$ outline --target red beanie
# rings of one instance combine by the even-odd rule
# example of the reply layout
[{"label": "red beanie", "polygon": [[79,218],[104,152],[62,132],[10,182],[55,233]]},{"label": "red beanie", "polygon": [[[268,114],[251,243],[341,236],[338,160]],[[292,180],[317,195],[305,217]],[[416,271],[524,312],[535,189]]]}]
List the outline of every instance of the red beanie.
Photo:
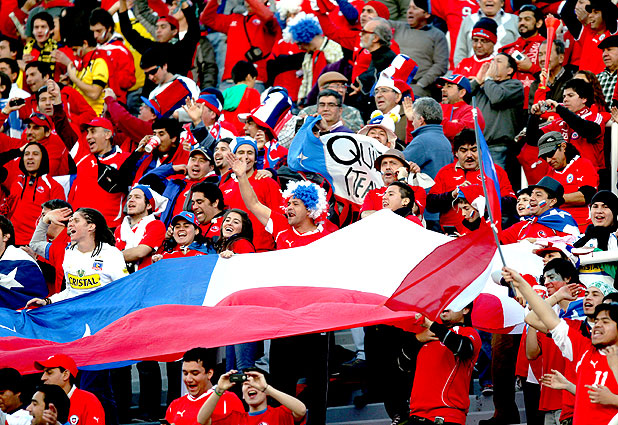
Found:
[{"label": "red beanie", "polygon": [[389,18],[390,20],[390,12],[387,6],[379,1],[375,0],[373,0],[368,2],[365,4],[374,8],[378,16],[388,20]]}]

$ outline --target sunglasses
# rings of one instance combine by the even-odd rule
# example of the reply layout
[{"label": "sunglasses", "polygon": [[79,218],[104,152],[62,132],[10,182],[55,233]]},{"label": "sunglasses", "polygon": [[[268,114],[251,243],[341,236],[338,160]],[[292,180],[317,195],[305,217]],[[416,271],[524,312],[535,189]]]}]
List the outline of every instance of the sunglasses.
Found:
[{"label": "sunglasses", "polygon": [[156,67],[150,70],[146,71],[145,72],[146,76],[153,76],[157,73],[160,68],[160,66],[156,66]]}]

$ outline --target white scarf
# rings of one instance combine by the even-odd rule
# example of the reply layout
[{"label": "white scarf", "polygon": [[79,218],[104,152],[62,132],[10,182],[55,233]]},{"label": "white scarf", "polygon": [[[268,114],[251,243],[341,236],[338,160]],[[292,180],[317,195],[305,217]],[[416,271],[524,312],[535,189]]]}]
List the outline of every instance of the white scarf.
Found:
[{"label": "white scarf", "polygon": [[122,241],[126,242],[126,246],[125,249],[133,248],[139,245],[144,236],[146,229],[147,225],[156,219],[154,215],[150,214],[139,221],[136,226],[132,228],[130,224],[130,217],[125,216],[121,225],[120,232],[120,236]]}]

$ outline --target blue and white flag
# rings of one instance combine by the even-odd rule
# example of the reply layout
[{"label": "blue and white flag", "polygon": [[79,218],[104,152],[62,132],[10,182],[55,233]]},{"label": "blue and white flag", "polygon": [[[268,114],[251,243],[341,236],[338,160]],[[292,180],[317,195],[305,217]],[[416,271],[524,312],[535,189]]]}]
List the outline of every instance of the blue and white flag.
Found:
[{"label": "blue and white flag", "polygon": [[21,249],[9,245],[0,259],[0,307],[15,309],[22,308],[31,298],[45,298],[48,294],[48,288],[42,273],[38,265],[33,258]]},{"label": "blue and white flag", "polygon": [[530,219],[534,220],[536,218],[537,222],[554,230],[573,235],[578,235],[580,234],[577,223],[574,219],[571,214],[563,210],[556,208],[552,208],[537,218],[533,216]]},{"label": "blue and white flag", "polygon": [[362,204],[364,198],[369,191],[383,186],[383,182],[380,172],[374,168],[375,159],[388,149],[376,140],[367,136],[351,133],[333,133],[324,135],[319,138],[314,135],[312,129],[322,117],[308,117],[290,145],[288,155],[288,165],[293,171],[314,172],[320,174],[329,181],[336,196],[358,205]]}]

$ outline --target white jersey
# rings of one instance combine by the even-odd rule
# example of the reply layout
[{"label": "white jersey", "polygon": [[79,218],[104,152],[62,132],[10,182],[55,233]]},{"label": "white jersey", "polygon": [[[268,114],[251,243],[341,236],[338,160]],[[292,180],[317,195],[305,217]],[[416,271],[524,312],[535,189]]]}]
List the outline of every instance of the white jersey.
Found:
[{"label": "white jersey", "polygon": [[32,421],[33,417],[24,409],[19,409],[11,414],[7,414],[1,411],[0,412],[0,422],[4,425],[30,425]]},{"label": "white jersey", "polygon": [[59,293],[55,294],[50,297],[51,301],[55,302],[91,292],[106,285],[111,282],[128,275],[126,264],[122,252],[116,248],[108,244],[104,243],[99,253],[93,256],[91,252],[82,253],[75,247],[67,246],[63,263],[63,267],[66,284],[66,289]]}]

